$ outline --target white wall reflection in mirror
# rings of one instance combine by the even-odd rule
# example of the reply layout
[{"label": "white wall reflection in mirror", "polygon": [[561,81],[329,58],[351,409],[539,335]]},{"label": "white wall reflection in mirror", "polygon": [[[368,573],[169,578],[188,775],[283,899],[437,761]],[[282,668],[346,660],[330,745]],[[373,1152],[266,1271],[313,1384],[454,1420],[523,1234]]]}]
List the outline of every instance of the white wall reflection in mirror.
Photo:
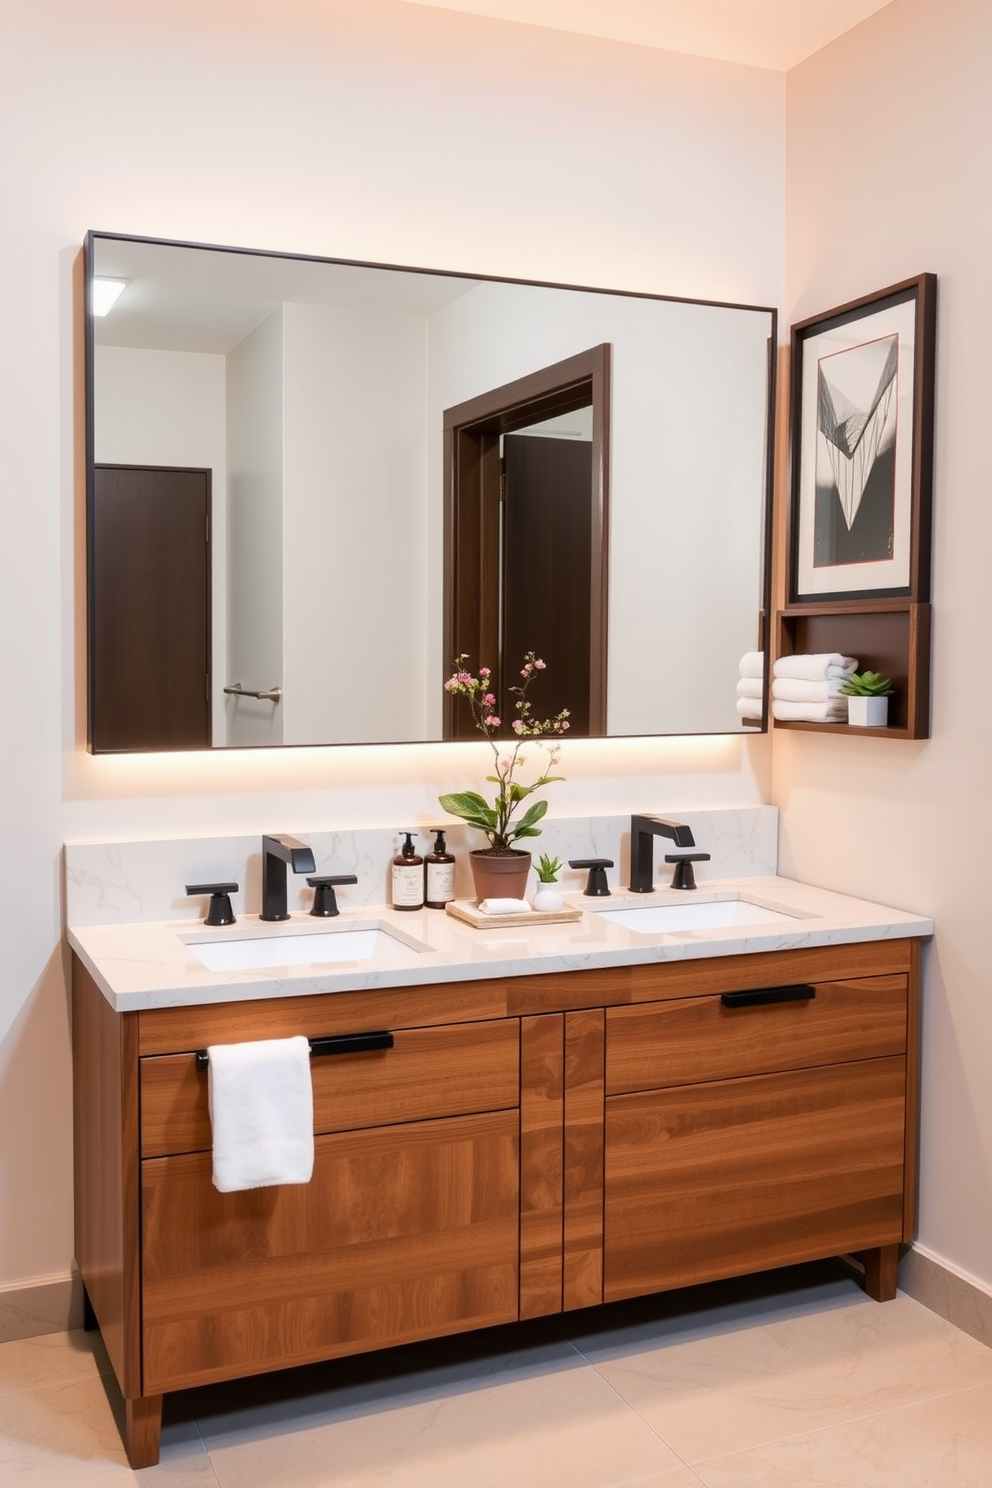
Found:
[{"label": "white wall reflection in mirror", "polygon": [[[738,732],[735,688],[739,656],[756,647],[767,586],[766,519],[770,362],[775,313],[756,307],[732,307],[95,235],[89,239],[90,273],[128,281],[110,313],[92,320],[90,481],[94,465],[210,470],[209,733],[212,746],[430,741],[441,737],[443,567],[442,423],[444,410],[600,343],[612,346],[607,664],[608,735]],[[236,681],[251,689],[280,689],[279,703],[224,694]],[[91,710],[107,647],[91,635]],[[102,741],[91,711],[92,747],[123,747]]]}]

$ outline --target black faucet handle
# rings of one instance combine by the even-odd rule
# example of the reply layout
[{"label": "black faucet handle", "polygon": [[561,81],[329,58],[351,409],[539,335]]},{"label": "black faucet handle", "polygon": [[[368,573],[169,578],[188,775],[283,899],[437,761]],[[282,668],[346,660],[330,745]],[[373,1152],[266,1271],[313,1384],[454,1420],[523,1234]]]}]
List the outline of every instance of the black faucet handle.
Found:
[{"label": "black faucet handle", "polygon": [[220,883],[193,884],[185,886],[185,893],[190,896],[209,894],[210,898],[205,923],[210,926],[224,926],[236,923],[229,895],[239,889],[238,882],[224,882]]},{"label": "black faucet handle", "polygon": [[339,914],[334,886],[358,883],[358,877],[353,874],[341,874],[310,877],[306,878],[306,883],[315,889],[314,902],[309,914],[318,917],[333,917]]},{"label": "black faucet handle", "polygon": [[585,896],[598,897],[609,896],[611,892],[607,880],[605,870],[614,866],[614,861],[602,858],[569,860],[569,867],[575,869],[589,869],[587,885],[584,891]]},{"label": "black faucet handle", "polygon": [[692,865],[696,862],[709,861],[711,857],[710,853],[698,852],[697,853],[665,854],[664,862],[675,865],[671,886],[673,889],[686,890],[693,890],[697,887]]}]

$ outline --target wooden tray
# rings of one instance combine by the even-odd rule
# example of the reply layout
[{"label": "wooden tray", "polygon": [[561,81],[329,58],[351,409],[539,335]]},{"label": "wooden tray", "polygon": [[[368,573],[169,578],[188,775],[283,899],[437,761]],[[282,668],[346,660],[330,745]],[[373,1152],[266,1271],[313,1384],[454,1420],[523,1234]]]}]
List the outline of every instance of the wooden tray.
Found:
[{"label": "wooden tray", "polygon": [[498,915],[483,914],[475,903],[455,900],[447,903],[446,912],[461,921],[479,929],[558,923],[569,923],[581,920],[582,910],[573,908],[566,908],[552,912],[535,911]]}]

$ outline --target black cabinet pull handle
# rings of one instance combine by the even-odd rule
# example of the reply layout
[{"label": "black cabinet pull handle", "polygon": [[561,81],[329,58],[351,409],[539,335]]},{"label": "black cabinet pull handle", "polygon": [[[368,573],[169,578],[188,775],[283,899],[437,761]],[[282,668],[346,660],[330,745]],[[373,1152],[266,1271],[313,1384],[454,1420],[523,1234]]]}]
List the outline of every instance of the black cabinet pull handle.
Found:
[{"label": "black cabinet pull handle", "polygon": [[311,1056],[337,1055],[387,1049],[394,1047],[394,1035],[387,1031],[370,1032],[318,1038],[310,1040]]},{"label": "black cabinet pull handle", "polygon": [[721,994],[721,1002],[723,1006],[731,1009],[763,1005],[814,1000],[816,994],[814,986],[807,984],[795,984],[785,986],[755,989]]},{"label": "black cabinet pull handle", "polygon": [[[311,1058],[330,1055],[338,1055],[388,1049],[394,1047],[394,1034],[388,1031],[376,1031],[335,1036],[320,1037],[309,1040]],[[197,1069],[202,1071],[208,1068],[208,1055],[206,1050],[198,1050],[195,1055]]]}]

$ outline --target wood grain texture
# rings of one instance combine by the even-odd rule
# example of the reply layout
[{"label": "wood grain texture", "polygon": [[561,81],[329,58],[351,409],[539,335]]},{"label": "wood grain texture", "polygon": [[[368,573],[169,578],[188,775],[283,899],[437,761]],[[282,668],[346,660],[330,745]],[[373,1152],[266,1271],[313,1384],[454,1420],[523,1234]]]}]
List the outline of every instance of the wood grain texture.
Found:
[{"label": "wood grain texture", "polygon": [[600,968],[510,979],[507,984],[507,1012],[519,1016],[696,996],[799,982],[819,982],[910,972],[912,940],[893,940],[688,960],[676,962]]},{"label": "wood grain texture", "polygon": [[[517,1107],[519,1099],[519,1020],[503,1020],[397,1031],[393,1049],[314,1058],[311,1062],[314,1104],[314,1131],[320,1133]],[[208,1104],[208,1072],[197,1070],[193,1054],[145,1057],[141,1072],[141,1138],[143,1158],[211,1149],[212,1141]]]},{"label": "wood grain texture", "polygon": [[506,1017],[507,983],[503,978],[406,988],[264,999],[254,1002],[218,1003],[201,1006],[157,1009],[139,1013],[141,1056],[193,1051],[215,1043],[302,1035],[310,1037],[385,1029],[400,1029]]},{"label": "wood grain texture", "polygon": [[607,1016],[606,1095],[905,1053],[907,985],[905,974],[816,984],[813,1001],[727,1008],[714,996],[610,1009]]},{"label": "wood grain texture", "polygon": [[564,1183],[563,1266],[563,1309],[568,1310],[597,1304],[603,1300],[603,1209],[605,1014],[601,1008],[565,1014]]},{"label": "wood grain texture", "polygon": [[919,940],[912,943],[912,963],[908,981],[907,1022],[907,1076],[903,1222],[902,1240],[907,1243],[916,1238],[918,1223],[921,1054],[920,1042],[921,1026],[921,1006],[920,971],[921,949]]},{"label": "wood grain texture", "polygon": [[564,1017],[560,1014],[550,1014],[521,1020],[520,1188],[520,1317],[529,1318],[562,1311],[563,1219],[564,1036]]},{"label": "wood grain texture", "polygon": [[897,1290],[899,1247],[897,1243],[873,1248],[863,1252],[862,1258],[865,1266],[865,1290],[870,1297],[879,1302],[894,1300]]},{"label": "wood grain texture", "polygon": [[512,1320],[518,1313],[518,1114],[512,1111],[318,1137],[312,1182],[222,1195],[213,1188],[209,1153],[154,1159],[143,1162],[144,1347],[146,1391],[167,1390]]},{"label": "wood grain texture", "polygon": [[606,1119],[605,1300],[610,1300],[897,1242],[901,1235],[906,1061],[902,1056],[609,1098]]},{"label": "wood grain texture", "polygon": [[124,1444],[130,1466],[135,1469],[153,1466],[159,1462],[163,1399],[162,1394],[138,1398],[125,1398],[124,1403]]},{"label": "wood grain texture", "polygon": [[75,1248],[77,1265],[123,1395],[135,1398],[141,1391],[140,1338],[137,1066],[137,1016],[115,1014],[77,956],[72,958],[72,1004]]}]

